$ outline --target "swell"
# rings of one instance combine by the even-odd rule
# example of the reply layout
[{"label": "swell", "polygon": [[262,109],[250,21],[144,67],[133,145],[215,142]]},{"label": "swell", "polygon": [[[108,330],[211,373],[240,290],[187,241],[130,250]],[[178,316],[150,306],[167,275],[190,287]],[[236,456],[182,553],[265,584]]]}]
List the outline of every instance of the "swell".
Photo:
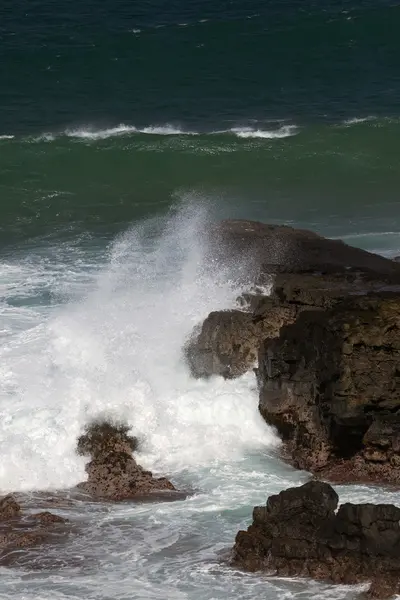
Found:
[{"label": "swell", "polygon": [[[5,247],[20,240],[40,235],[70,235],[71,229],[103,235],[115,233],[132,220],[168,210],[178,197],[190,195],[214,205],[220,217],[241,216],[264,220],[294,223],[317,230],[326,235],[338,236],[353,232],[356,218],[358,233],[396,231],[399,227],[398,198],[400,153],[398,144],[400,123],[397,118],[359,117],[357,121],[302,125],[292,129],[289,123],[255,123],[226,131],[205,131],[176,126],[96,128],[67,129],[49,136],[24,136],[0,140],[0,165],[2,172],[0,217],[1,246]],[[387,250],[387,243],[380,243],[375,249]]]}]

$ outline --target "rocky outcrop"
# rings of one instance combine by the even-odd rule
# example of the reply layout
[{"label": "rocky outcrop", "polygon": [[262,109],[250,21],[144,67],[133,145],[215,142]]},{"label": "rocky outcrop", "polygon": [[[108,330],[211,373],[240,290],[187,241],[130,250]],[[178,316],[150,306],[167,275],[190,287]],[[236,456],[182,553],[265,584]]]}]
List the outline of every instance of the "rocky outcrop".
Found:
[{"label": "rocky outcrop", "polygon": [[258,358],[258,353],[260,345],[265,338],[272,338],[279,334],[280,327],[284,324],[295,320],[296,310],[289,306],[280,307],[271,305],[263,318],[257,318],[254,313],[241,310],[229,310],[212,312],[205,320],[198,335],[193,335],[185,349],[186,357],[192,373],[196,377],[207,377],[213,375],[220,375],[226,378],[236,378],[254,367]]},{"label": "rocky outcrop", "polygon": [[[229,220],[215,225],[209,233],[209,242],[213,259],[210,263],[215,269],[215,262],[231,270],[232,278],[249,290],[241,295],[236,309],[212,312],[201,325],[194,330],[184,349],[186,358],[193,377],[220,375],[227,378],[237,377],[256,366],[258,350],[264,339],[278,337],[281,326],[293,323],[301,312],[308,310],[327,310],[348,295],[383,291],[388,288],[400,290],[400,265],[394,261],[347,245],[340,241],[327,239],[309,231],[248,221]],[[262,290],[269,289],[271,294]]]},{"label": "rocky outcrop", "polygon": [[294,323],[300,314],[305,311],[330,309],[347,296],[364,295],[374,292],[379,293],[387,289],[394,289],[390,277],[380,276],[351,269],[336,273],[305,273],[279,274],[275,276],[270,295],[251,292],[243,293],[238,299],[239,309],[217,311],[210,313],[201,326],[195,330],[185,347],[185,355],[193,377],[207,377],[213,375],[220,375],[226,378],[234,378],[255,367],[257,363],[259,348],[265,339],[278,337],[282,326]]},{"label": "rocky outcrop", "polygon": [[11,494],[0,499],[0,565],[7,565],[11,564],[15,557],[12,551],[17,549],[28,548],[44,543],[50,543],[55,537],[68,532],[64,525],[68,522],[60,516],[47,512],[32,514],[24,514],[21,509],[20,505]]},{"label": "rocky outcrop", "polygon": [[373,580],[369,593],[371,597],[385,598],[400,592],[400,508],[392,505],[355,504],[345,503],[335,514],[338,504],[338,496],[331,486],[325,483],[313,481],[297,488],[291,488],[269,498],[265,506],[255,507],[253,513],[253,522],[248,529],[237,534],[232,557],[233,566],[249,571],[264,571],[271,575],[308,577],[340,584],[355,584]]},{"label": "rocky outcrop", "polygon": [[252,284],[255,277],[262,273],[297,273],[314,272],[335,273],[350,267],[365,272],[377,273],[392,278],[393,282],[400,283],[400,269],[398,264],[391,260],[348,245],[339,240],[327,239],[311,231],[245,220],[224,220],[211,227],[208,235],[211,257],[224,266],[232,266],[234,272]]},{"label": "rocky outcrop", "polygon": [[151,472],[143,469],[136,461],[132,454],[137,448],[137,439],[128,435],[129,427],[124,425],[105,422],[98,422],[89,426],[86,431],[78,440],[77,450],[80,455],[90,456],[91,460],[86,467],[88,478],[86,482],[80,483],[78,487],[85,491],[95,498],[117,501],[150,497],[160,497],[163,493],[176,491],[172,483],[165,478],[154,478]]},{"label": "rocky outcrop", "polygon": [[260,349],[258,376],[260,391],[260,412],[268,423],[276,426],[285,443],[287,455],[296,467],[308,470],[334,480],[354,481],[359,480],[400,483],[400,294],[383,292],[379,294],[348,297],[326,311],[304,311],[293,324],[282,328],[279,337],[265,340]]}]

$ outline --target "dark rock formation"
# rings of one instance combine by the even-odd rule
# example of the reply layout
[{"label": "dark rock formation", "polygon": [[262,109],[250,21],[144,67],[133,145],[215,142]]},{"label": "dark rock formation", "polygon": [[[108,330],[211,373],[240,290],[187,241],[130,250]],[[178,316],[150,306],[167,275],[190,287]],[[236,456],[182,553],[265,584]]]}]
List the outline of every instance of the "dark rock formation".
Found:
[{"label": "dark rock formation", "polygon": [[239,531],[233,550],[232,565],[248,571],[262,570],[274,575],[308,577],[343,584],[354,584],[374,580],[369,593],[371,597],[384,598],[400,592],[400,508],[391,505],[355,504],[342,504],[335,515],[339,497],[330,485],[313,481],[300,487],[289,489],[269,498],[266,505],[254,508],[252,525],[245,531]]},{"label": "dark rock formation", "polygon": [[[301,312],[308,310],[324,310],[333,306],[347,295],[364,294],[383,291],[389,288],[400,290],[400,265],[391,260],[346,245],[340,241],[327,239],[308,231],[247,221],[224,221],[213,228],[210,233],[212,252],[225,263],[231,262],[234,275],[251,289],[239,298],[240,309],[213,312],[206,319],[200,328],[196,328],[185,347],[185,355],[192,373],[196,377],[219,375],[230,378],[239,376],[256,365],[258,349],[264,339],[276,337],[282,326],[293,323]],[[266,287],[272,287],[271,296],[259,291]]]},{"label": "dark rock formation", "polygon": [[0,565],[7,565],[12,562],[14,556],[11,551],[23,548],[29,548],[45,542],[50,542],[55,536],[66,532],[65,528],[59,529],[60,525],[64,525],[68,522],[61,517],[50,512],[24,515],[21,510],[21,507],[12,494],[0,499]]},{"label": "dark rock formation", "polygon": [[137,439],[128,435],[129,427],[124,425],[99,422],[89,426],[84,434],[78,439],[77,452],[82,455],[89,455],[91,460],[86,467],[89,479],[78,486],[96,498],[116,501],[140,498],[157,494],[160,498],[161,493],[175,491],[173,484],[165,478],[154,478],[151,472],[144,470],[136,461],[132,454],[137,447]]},{"label": "dark rock formation", "polygon": [[276,426],[286,445],[287,453],[295,466],[315,472],[334,480],[370,480],[400,483],[400,294],[383,293],[348,297],[326,311],[304,311],[293,324],[282,328],[278,338],[265,340],[260,349],[258,376],[260,388],[260,411],[267,422]]},{"label": "dark rock formation", "polygon": [[246,220],[225,220],[213,226],[208,235],[212,255],[223,264],[231,264],[236,270],[242,261],[247,268],[243,270],[251,277],[263,271],[271,273],[293,273],[316,272],[334,273],[349,267],[362,271],[368,271],[391,277],[400,284],[400,267],[391,260],[347,245],[340,240],[327,239],[313,232],[285,226],[272,225]]},{"label": "dark rock formation", "polygon": [[21,508],[12,495],[8,495],[0,499],[0,521],[8,520],[19,516],[20,514]]},{"label": "dark rock formation", "polygon": [[271,305],[264,317],[260,318],[255,317],[254,313],[237,310],[230,310],[213,312],[206,318],[198,335],[192,337],[185,349],[187,359],[190,365],[192,374],[197,377],[206,377],[212,375],[220,375],[226,378],[232,378],[237,377],[254,367],[257,361],[260,344],[267,337],[272,338],[279,334],[280,327],[284,324],[293,321],[296,313],[293,307],[280,307]]}]

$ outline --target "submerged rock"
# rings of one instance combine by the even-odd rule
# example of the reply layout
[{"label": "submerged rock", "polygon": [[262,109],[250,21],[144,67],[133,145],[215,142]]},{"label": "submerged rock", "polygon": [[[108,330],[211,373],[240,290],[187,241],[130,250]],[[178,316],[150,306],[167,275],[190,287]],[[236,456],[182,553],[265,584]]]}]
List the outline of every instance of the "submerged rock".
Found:
[{"label": "submerged rock", "polygon": [[296,576],[307,577],[343,584],[354,584],[374,580],[369,592],[370,597],[385,598],[400,592],[400,508],[392,505],[354,504],[342,504],[336,514],[338,496],[331,486],[325,483],[313,481],[296,488],[291,488],[269,498],[266,506],[254,507],[253,522],[248,529],[237,534],[232,558],[233,566],[249,571],[263,571],[273,575],[292,577]]},{"label": "submerged rock", "polygon": [[0,499],[0,521],[8,520],[20,516],[21,508],[13,496],[10,494]]},{"label": "submerged rock", "polygon": [[356,481],[361,480],[400,483],[400,295],[387,293],[348,297],[327,311],[304,311],[294,323],[281,329],[280,336],[272,340],[266,339],[260,349],[258,377],[260,389],[259,409],[267,422],[275,426],[285,442],[287,454],[296,467],[319,473],[334,480]]},{"label": "submerged rock", "polygon": [[153,496],[159,498],[162,492],[176,492],[175,488],[172,483],[165,478],[154,478],[151,472],[143,469],[136,461],[132,454],[137,448],[137,439],[128,435],[129,427],[122,424],[114,424],[104,421],[88,426],[85,433],[78,439],[77,450],[80,455],[89,455],[91,460],[86,467],[88,480],[79,484],[80,488],[96,498],[117,501]]},{"label": "submerged rock", "polygon": [[18,557],[11,551],[28,548],[44,543],[48,543],[55,539],[55,535],[65,534],[67,530],[64,528],[60,529],[59,526],[68,523],[65,519],[49,512],[32,514],[23,514],[20,505],[12,495],[9,495],[0,499],[0,565],[10,565]]}]

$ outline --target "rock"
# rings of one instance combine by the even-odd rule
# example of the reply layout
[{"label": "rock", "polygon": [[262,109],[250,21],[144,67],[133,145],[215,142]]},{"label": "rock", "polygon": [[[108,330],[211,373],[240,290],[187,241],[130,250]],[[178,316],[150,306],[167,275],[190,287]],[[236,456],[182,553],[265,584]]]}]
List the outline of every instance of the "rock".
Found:
[{"label": "rock", "polygon": [[282,328],[278,338],[265,340],[260,349],[258,376],[260,391],[259,409],[267,422],[275,426],[285,442],[286,453],[296,467],[308,470],[334,480],[352,481],[361,480],[400,483],[400,295],[388,292],[378,294],[348,297],[326,310],[302,312],[294,323]]},{"label": "rock", "polygon": [[226,220],[212,226],[208,235],[212,255],[223,264],[232,265],[235,271],[239,269],[240,263],[244,263],[243,274],[247,273],[252,283],[254,275],[264,271],[271,273],[294,273],[317,272],[334,273],[351,267],[363,271],[373,272],[392,277],[392,282],[400,283],[400,267],[391,260],[345,244],[340,240],[327,239],[311,231],[244,220]]},{"label": "rock", "polygon": [[[301,312],[308,310],[325,310],[331,308],[346,296],[395,289],[400,293],[400,266],[391,260],[346,245],[341,241],[329,240],[308,231],[247,221],[224,221],[213,228],[210,235],[213,252],[225,263],[232,263],[233,278],[250,287],[238,299],[239,309],[224,310],[213,312],[206,318],[201,327],[196,327],[185,347],[184,352],[193,377],[220,375],[226,378],[237,377],[256,366],[258,350],[264,339],[278,337],[281,326],[293,323]],[[270,297],[264,290],[271,289]]]},{"label": "rock", "polygon": [[12,495],[8,495],[0,499],[0,521],[9,520],[20,516],[21,507],[20,506]]},{"label": "rock", "polygon": [[248,571],[262,570],[274,575],[294,577],[308,577],[343,584],[357,584],[375,579],[369,595],[382,598],[400,591],[400,508],[391,505],[343,504],[335,515],[339,497],[330,485],[315,480],[297,488],[291,488],[269,498],[265,506],[254,508],[252,525],[245,531],[241,531],[237,534],[232,556],[232,565]]},{"label": "rock", "polygon": [[23,515],[19,504],[12,495],[8,495],[0,500],[0,565],[8,565],[12,563],[16,557],[11,551],[16,549],[27,548],[52,540],[56,531],[56,526],[68,522],[61,517],[48,512],[29,515]]},{"label": "rock", "polygon": [[137,439],[128,435],[129,427],[124,425],[111,423],[104,421],[91,424],[84,434],[79,438],[77,448],[79,454],[91,456],[91,460],[86,467],[88,481],[79,484],[80,488],[96,498],[118,501],[138,498],[166,492],[176,491],[172,483],[164,478],[154,478],[151,472],[145,470],[136,462],[131,452],[137,448]]},{"label": "rock", "polygon": [[192,337],[185,349],[186,357],[192,373],[196,377],[205,377],[213,375],[220,375],[226,378],[238,377],[255,366],[257,362],[259,346],[266,337],[275,337],[279,332],[281,325],[295,319],[295,308],[274,306],[271,303],[266,315],[262,319],[251,313],[238,310],[231,310],[212,312],[205,320],[199,334]]},{"label": "rock", "polygon": [[37,513],[32,515],[32,518],[38,521],[43,525],[55,524],[56,523],[61,523],[63,524],[68,522],[68,520],[61,517],[61,516],[53,514],[47,511],[39,513]]}]

